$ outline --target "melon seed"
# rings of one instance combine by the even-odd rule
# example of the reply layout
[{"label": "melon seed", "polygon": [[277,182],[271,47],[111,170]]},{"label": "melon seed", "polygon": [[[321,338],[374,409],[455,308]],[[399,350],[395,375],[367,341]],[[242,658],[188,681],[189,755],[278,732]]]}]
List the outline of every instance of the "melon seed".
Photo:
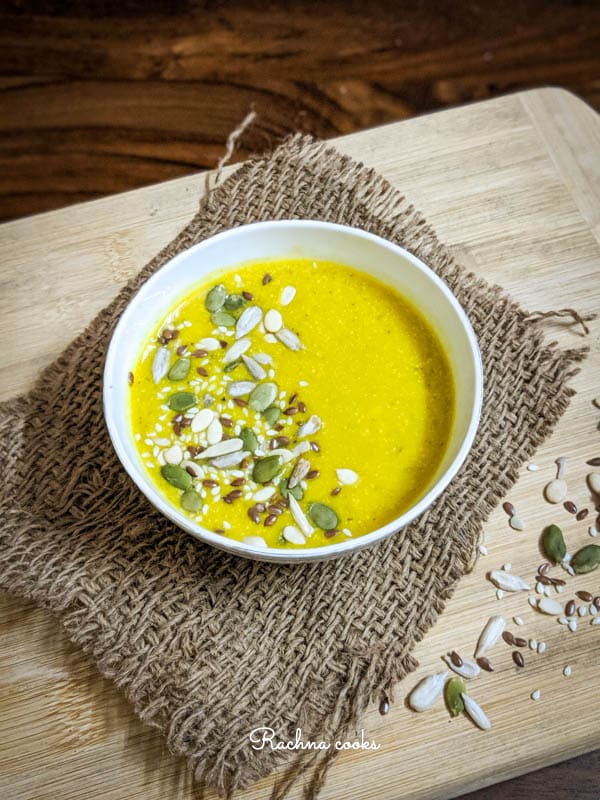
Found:
[{"label": "melon seed", "polygon": [[274,478],[281,468],[282,464],[282,458],[278,455],[271,455],[256,461],[253,468],[252,479],[257,483],[265,484],[266,483]]},{"label": "melon seed", "polygon": [[183,411],[195,405],[196,401],[196,398],[194,394],[190,392],[178,392],[173,394],[169,397],[168,404],[170,408],[175,411]]},{"label": "melon seed", "polygon": [[168,373],[168,379],[172,381],[178,381],[185,380],[189,373],[191,366],[191,359],[187,357],[182,357],[177,359],[171,368]]},{"label": "melon seed", "polygon": [[205,306],[208,311],[212,313],[217,312],[222,308],[225,302],[227,294],[224,284],[218,284],[209,291],[205,299]]},{"label": "melon seed", "polygon": [[309,516],[311,520],[316,526],[322,530],[327,531],[337,528],[341,522],[336,512],[328,506],[320,502],[315,502],[310,504],[308,511]]},{"label": "melon seed", "polygon": [[264,411],[273,403],[277,396],[278,389],[275,383],[263,383],[254,388],[249,397],[248,404],[252,410],[260,412]]},{"label": "melon seed", "polygon": [[452,716],[457,716],[464,711],[464,703],[461,695],[466,692],[466,688],[460,677],[453,677],[446,683],[445,690],[445,699],[448,709]]},{"label": "melon seed", "polygon": [[600,564],[600,546],[594,544],[590,544],[582,548],[575,553],[570,561],[570,565],[576,573],[582,574],[590,572],[596,569]]},{"label": "melon seed", "polygon": [[183,492],[181,499],[181,505],[183,509],[190,512],[196,513],[202,508],[202,499],[199,493],[190,488]]},{"label": "melon seed", "polygon": [[161,475],[166,481],[177,488],[184,490],[189,489],[192,484],[192,477],[185,469],[178,465],[166,464],[161,467]]},{"label": "melon seed", "polygon": [[551,524],[544,531],[542,535],[542,543],[543,549],[548,558],[554,563],[561,563],[566,555],[567,550],[565,541],[561,530],[557,525]]}]

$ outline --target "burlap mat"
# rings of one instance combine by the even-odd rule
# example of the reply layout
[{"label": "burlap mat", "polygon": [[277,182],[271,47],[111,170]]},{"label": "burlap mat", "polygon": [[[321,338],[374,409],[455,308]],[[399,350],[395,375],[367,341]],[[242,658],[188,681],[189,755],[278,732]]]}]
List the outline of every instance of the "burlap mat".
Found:
[{"label": "burlap mat", "polygon": [[[420,216],[379,176],[322,144],[298,135],[267,156],[245,164],[205,199],[193,220],[42,374],[30,394],[0,406],[0,440],[6,468],[1,494],[0,584],[55,611],[70,638],[94,658],[100,671],[121,686],[142,720],[163,730],[173,752],[187,756],[198,778],[225,794],[247,785],[286,762],[289,769],[279,783],[278,795],[301,773],[297,755],[252,750],[247,733],[261,724],[274,728],[282,739],[292,739],[299,726],[305,739],[336,741],[352,731],[367,703],[416,667],[410,650],[436,619],[459,578],[472,566],[483,520],[515,479],[519,468],[548,434],[564,410],[573,391],[566,385],[584,351],[545,346],[533,319],[505,295],[459,268]],[[403,245],[435,269],[451,287],[470,317],[482,348],[486,384],[484,412],[476,443],[458,478],[428,512],[408,529],[365,552],[327,563],[281,566],[245,561],[204,546],[158,515],[124,473],[109,442],[102,415],[102,371],[109,338],[120,313],[141,283],[168,259],[207,236],[244,223],[273,218],[315,218],[360,227]],[[311,770],[306,791],[316,793],[323,779],[331,752],[307,759]]]}]

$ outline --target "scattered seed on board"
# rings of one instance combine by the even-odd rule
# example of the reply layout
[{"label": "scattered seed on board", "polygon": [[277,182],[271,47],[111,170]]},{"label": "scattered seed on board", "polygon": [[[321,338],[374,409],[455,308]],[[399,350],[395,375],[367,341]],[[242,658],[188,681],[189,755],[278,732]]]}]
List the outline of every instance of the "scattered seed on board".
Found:
[{"label": "scattered seed on board", "polygon": [[521,626],[523,625],[523,621],[521,617],[519,616],[514,616],[513,619],[514,623],[519,626]]},{"label": "scattered seed on board", "polygon": [[431,708],[434,704],[441,696],[448,673],[449,672],[445,671],[423,678],[412,690],[408,698],[408,703],[411,708],[417,712],[421,712]]},{"label": "scattered seed on board", "polygon": [[530,596],[528,599],[529,605],[534,608],[537,608],[537,598],[533,596]]},{"label": "scattered seed on board", "polygon": [[537,651],[539,654],[543,654],[546,651],[547,647],[546,643],[542,641],[538,644]]},{"label": "scattered seed on board", "polygon": [[538,465],[534,463],[530,463],[527,467],[527,470],[531,472],[537,471],[539,470],[539,466]]},{"label": "scattered seed on board", "polygon": [[577,622],[575,619],[571,619],[568,623],[568,627],[570,631],[571,632],[575,632],[577,629]]},{"label": "scattered seed on board", "polygon": [[530,696],[533,701],[536,701],[540,699],[541,695],[541,691],[538,689],[532,692]]},{"label": "scattered seed on board", "polygon": [[[390,705],[388,697],[383,693],[380,700],[379,709],[379,713],[382,715],[387,715],[390,709]],[[290,286],[285,288],[291,288]]]},{"label": "scattered seed on board", "polygon": [[491,723],[489,719],[485,714],[477,702],[467,694],[463,693],[461,696],[464,704],[466,713],[479,728],[483,730],[489,730],[491,727]]},{"label": "scattered seed on board", "polygon": [[502,634],[505,628],[505,619],[501,616],[491,616],[488,620],[479,637],[476,648],[475,653],[476,658],[482,655],[490,649],[498,640]]},{"label": "scattered seed on board", "polygon": [[509,524],[512,529],[519,531],[523,531],[526,527],[525,523],[523,519],[517,516],[512,516],[509,521]]},{"label": "scattered seed on board", "polygon": [[563,670],[563,674],[565,677],[569,677],[572,673],[572,669],[570,665],[566,665]]},{"label": "scattered seed on board", "polygon": [[497,600],[502,600],[504,596],[504,591],[501,589],[497,589],[496,592],[496,596]]},{"label": "scattered seed on board", "polygon": [[488,658],[484,656],[477,657],[477,663],[480,667],[482,669],[488,672],[494,672],[493,667]]},{"label": "scattered seed on board", "polygon": [[551,615],[557,616],[562,614],[563,609],[561,604],[556,599],[545,597],[540,598],[537,604],[538,610],[546,614]]},{"label": "scattered seed on board", "polygon": [[513,651],[512,654],[512,658],[516,666],[522,668],[525,666],[525,661],[521,652],[517,651]]},{"label": "scattered seed on board", "polygon": [[486,556],[488,555],[488,549],[484,544],[480,544],[482,545],[479,545],[479,551],[481,555]]},{"label": "scattered seed on board", "polygon": [[537,650],[538,644],[537,640],[535,639],[530,639],[529,642],[529,649],[533,650],[531,651]]},{"label": "scattered seed on board", "polygon": [[513,504],[507,501],[503,503],[502,507],[505,512],[509,517],[509,518],[515,516],[516,514],[516,510]]},{"label": "scattered seed on board", "polygon": [[459,665],[455,663],[450,656],[443,656],[444,660],[453,671],[462,677],[468,679],[472,679],[476,677],[480,674],[480,667],[473,659],[467,658],[463,658],[461,664]]},{"label": "scattered seed on board", "polygon": [[512,573],[508,573],[502,570],[492,570],[489,574],[489,580],[493,583],[500,589],[511,592],[523,590],[529,590],[530,586],[520,577]]}]

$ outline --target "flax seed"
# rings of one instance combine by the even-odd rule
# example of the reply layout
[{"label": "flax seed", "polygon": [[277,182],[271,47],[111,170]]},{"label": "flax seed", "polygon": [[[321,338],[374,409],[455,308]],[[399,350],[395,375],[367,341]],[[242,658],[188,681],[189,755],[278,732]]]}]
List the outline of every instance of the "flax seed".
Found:
[{"label": "flax seed", "polygon": [[568,602],[565,607],[565,615],[568,617],[573,616],[575,612],[576,608],[576,603],[573,599],[569,601]]},{"label": "flax seed", "polygon": [[267,508],[267,513],[270,515],[280,516],[283,513],[282,510],[279,506],[275,505],[269,505]]},{"label": "flax seed", "polygon": [[525,665],[525,663],[523,655],[518,651],[513,651],[512,653],[512,657],[515,664],[519,667],[523,668]]},{"label": "flax seed", "polygon": [[305,403],[301,401],[298,404],[298,406],[299,412],[303,414],[306,413],[307,409],[307,407]]},{"label": "flax seed", "polygon": [[263,276],[262,280],[262,284],[263,286],[268,284],[269,283],[273,280],[272,276],[268,273],[267,273]]},{"label": "flax seed", "polygon": [[339,495],[342,489],[338,486],[331,491],[331,496],[335,496]]},{"label": "flax seed", "polygon": [[129,371],[127,376],[128,382],[129,385],[133,385],[134,381],[134,376],[132,372],[130,371]]},{"label": "flax seed", "polygon": [[253,300],[254,296],[251,292],[247,291],[242,291],[242,295],[245,300],[249,302]]},{"label": "flax seed", "polygon": [[240,477],[233,480],[230,485],[234,487],[239,487],[244,485],[246,481],[246,479],[242,477]]},{"label": "flax seed", "polygon": [[543,562],[538,568],[538,573],[542,575],[543,575],[547,574],[550,570],[552,565],[548,562]]},{"label": "flax seed", "polygon": [[191,354],[192,357],[200,358],[207,357],[208,355],[208,351],[204,349],[195,349]]},{"label": "flax seed", "polygon": [[208,377],[208,372],[204,367],[200,366],[196,368],[197,373],[202,376],[204,377]]},{"label": "flax seed", "polygon": [[311,449],[315,452],[320,452],[320,447],[317,442],[313,441],[310,442]]},{"label": "flax seed", "polygon": [[455,651],[452,651],[449,655],[451,661],[453,665],[457,667],[461,667],[463,665],[463,661],[459,654]]},{"label": "flax seed", "polygon": [[581,521],[585,519],[588,515],[589,513],[589,509],[587,508],[582,508],[576,515],[576,519],[577,521]]},{"label": "flax seed", "polygon": [[336,529],[330,529],[332,530],[325,531],[324,534],[326,538],[332,538],[338,534],[340,530]]},{"label": "flax seed", "polygon": [[583,590],[581,590],[576,592],[576,594],[581,600],[585,602],[590,603],[593,601],[593,596],[590,592]]},{"label": "flax seed", "polygon": [[311,480],[315,479],[320,475],[320,471],[318,469],[314,469],[314,470],[309,471],[306,476],[306,479]]},{"label": "flax seed", "polygon": [[288,403],[292,406],[297,398],[297,394],[298,393],[294,392],[289,399]]},{"label": "flax seed", "polygon": [[572,514],[576,515],[577,513],[577,508],[575,504],[571,501],[568,500],[563,503],[563,508],[564,506],[565,510]]},{"label": "flax seed", "polygon": [[218,418],[220,422],[223,427],[229,428],[233,427],[233,420],[228,417],[222,416]]},{"label": "flax seed", "polygon": [[182,356],[187,350],[187,346],[186,344],[182,344],[176,349],[176,353],[178,356]]},{"label": "flax seed", "polygon": [[257,508],[256,506],[252,506],[247,512],[250,519],[256,524],[260,524],[260,513]]},{"label": "flax seed", "polygon": [[510,646],[514,646],[515,643],[515,639],[513,634],[509,631],[505,630],[504,632],[503,630],[502,636],[503,640]]},{"label": "flax seed", "polygon": [[271,514],[265,518],[264,523],[263,523],[265,527],[270,527],[274,525],[277,521],[278,519],[277,515]]},{"label": "flax seed", "polygon": [[527,646],[527,640],[521,637],[516,637],[514,641],[515,646],[522,648]]},{"label": "flax seed", "polygon": [[487,657],[483,656],[477,658],[477,663],[480,667],[482,669],[489,672],[494,672],[493,668],[490,662]]},{"label": "flax seed", "polygon": [[502,507],[506,514],[510,517],[512,517],[516,515],[516,510],[513,504],[509,502],[504,502],[502,506]]},{"label": "flax seed", "polygon": [[379,708],[379,712],[381,716],[389,714],[390,706],[389,701],[386,695],[383,694],[380,701]]},{"label": "flax seed", "polygon": [[219,485],[218,481],[211,479],[206,479],[202,480],[202,482],[203,487],[212,488],[216,487]]},{"label": "flax seed", "polygon": [[288,416],[292,416],[298,413],[298,409],[299,410],[297,406],[289,406],[289,407],[285,409],[283,413]]},{"label": "flax seed", "polygon": [[237,398],[233,398],[233,403],[240,408],[247,407],[248,404],[247,401],[242,398],[235,397]]}]

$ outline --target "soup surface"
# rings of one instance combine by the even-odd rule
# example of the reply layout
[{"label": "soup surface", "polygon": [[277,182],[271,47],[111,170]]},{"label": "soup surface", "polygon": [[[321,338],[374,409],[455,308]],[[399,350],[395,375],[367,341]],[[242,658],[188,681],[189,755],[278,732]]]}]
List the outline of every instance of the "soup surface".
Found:
[{"label": "soup surface", "polygon": [[197,286],[157,323],[129,377],[131,426],[139,454],[153,484],[178,509],[205,528],[258,547],[299,548],[323,546],[371,532],[399,516],[424,494],[441,462],[450,437],[454,414],[454,385],[449,363],[438,337],[420,313],[392,289],[364,273],[336,263],[289,259],[241,264],[236,270],[212,274],[210,280]]}]

